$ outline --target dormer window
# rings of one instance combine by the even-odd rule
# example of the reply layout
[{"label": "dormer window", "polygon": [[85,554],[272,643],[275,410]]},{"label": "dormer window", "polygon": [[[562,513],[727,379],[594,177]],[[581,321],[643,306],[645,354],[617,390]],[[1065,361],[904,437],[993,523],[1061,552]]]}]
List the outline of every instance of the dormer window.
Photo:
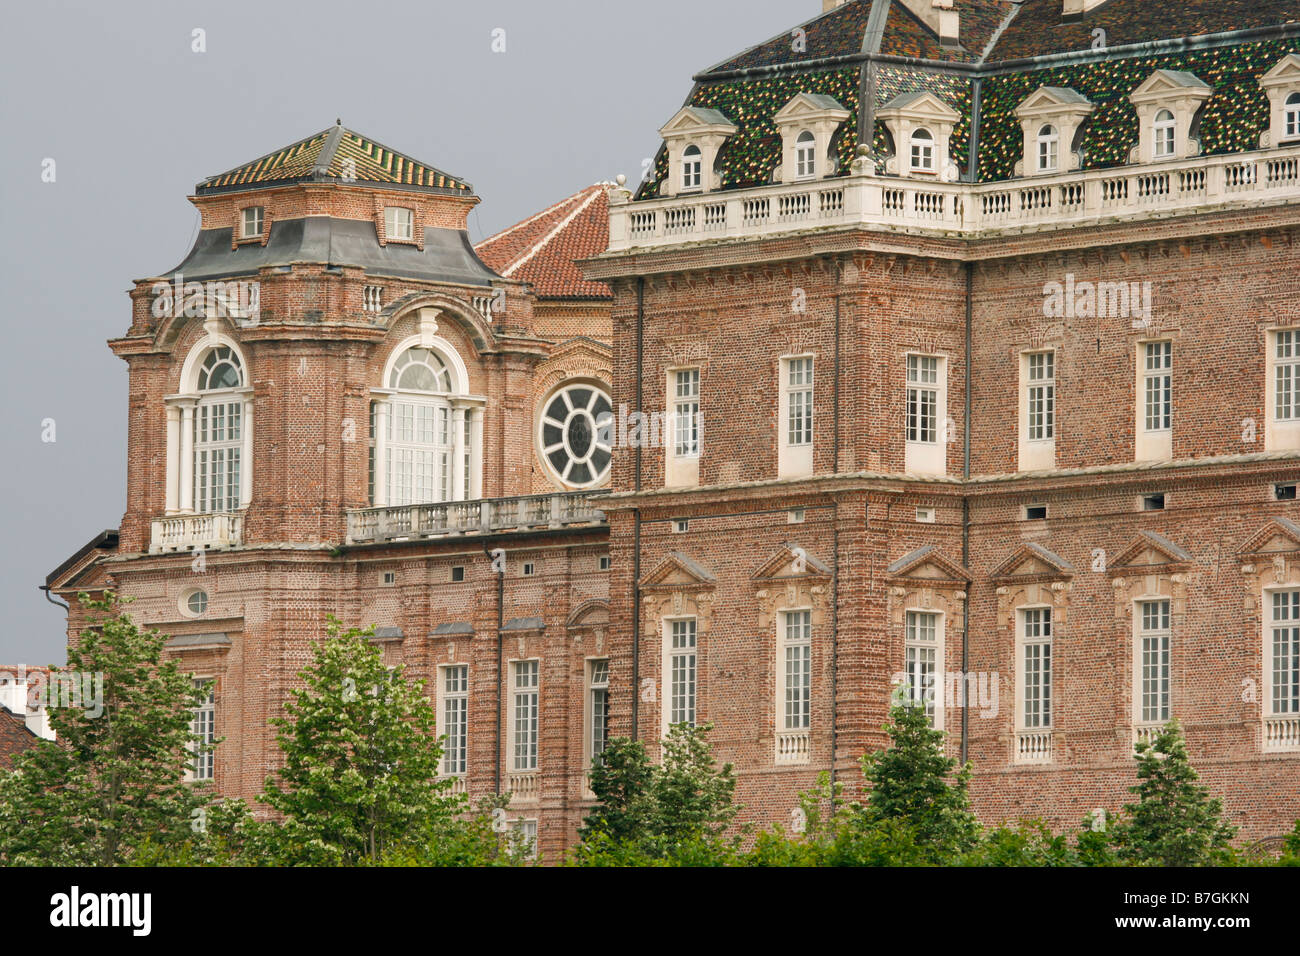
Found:
[{"label": "dormer window", "polygon": [[403,207],[385,207],[385,234],[387,240],[413,240],[414,236],[413,224],[414,216],[412,209]]},{"label": "dormer window", "polygon": [[1274,147],[1287,143],[1293,144],[1300,139],[1300,53],[1290,53],[1284,57],[1257,81],[1269,98],[1270,117],[1268,129],[1261,134],[1260,148]]},{"label": "dormer window", "polygon": [[1153,128],[1154,132],[1155,158],[1170,158],[1174,156],[1175,152],[1176,121],[1173,113],[1168,110],[1162,110],[1157,114]]},{"label": "dormer window", "polygon": [[1037,139],[1038,147],[1038,171],[1043,172],[1055,171],[1058,167],[1060,137],[1058,129],[1051,125],[1045,125],[1040,128]]},{"label": "dormer window", "polygon": [[1286,139],[1300,138],[1300,90],[1291,94],[1288,98],[1285,105],[1284,135]]},{"label": "dormer window", "polygon": [[702,185],[702,153],[698,146],[692,144],[683,151],[682,170],[683,174],[682,185],[683,190],[699,190]]},{"label": "dormer window", "polygon": [[802,178],[811,178],[817,174],[816,165],[816,140],[812,132],[805,130],[799,134],[796,143],[796,157],[797,177]]},{"label": "dormer window", "polygon": [[240,238],[259,238],[262,234],[264,223],[264,207],[249,207],[242,210]]},{"label": "dormer window", "polygon": [[916,171],[929,172],[934,172],[934,142],[932,134],[926,128],[920,128],[913,133],[911,141],[911,168]]}]

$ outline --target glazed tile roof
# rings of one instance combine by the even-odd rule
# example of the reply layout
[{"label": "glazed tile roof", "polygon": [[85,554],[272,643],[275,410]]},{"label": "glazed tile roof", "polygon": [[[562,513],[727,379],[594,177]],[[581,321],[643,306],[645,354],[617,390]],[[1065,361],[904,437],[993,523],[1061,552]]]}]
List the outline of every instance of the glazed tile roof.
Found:
[{"label": "glazed tile roof", "polygon": [[474,250],[481,260],[504,277],[529,282],[540,298],[610,299],[612,294],[606,284],[587,280],[576,265],[576,261],[600,254],[608,247],[608,183],[589,186],[543,211],[479,243]]},{"label": "glazed tile roof", "polygon": [[341,126],[332,127],[230,170],[207,179],[196,187],[198,193],[301,182],[355,181],[373,184],[399,185],[473,193],[469,183]]},{"label": "glazed tile roof", "polygon": [[[860,53],[873,3],[881,0],[853,0],[841,7],[810,20],[705,71],[704,75],[785,64],[795,64],[830,57]],[[803,30],[802,43],[796,43],[796,30]]]}]

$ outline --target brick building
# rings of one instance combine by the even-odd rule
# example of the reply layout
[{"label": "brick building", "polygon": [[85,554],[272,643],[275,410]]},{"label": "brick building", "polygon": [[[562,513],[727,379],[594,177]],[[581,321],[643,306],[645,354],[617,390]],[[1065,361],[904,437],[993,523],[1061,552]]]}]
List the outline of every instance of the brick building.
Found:
[{"label": "brick building", "polygon": [[[386,658],[429,680],[450,745],[444,770],[472,795],[511,790],[512,812],[552,856],[571,840],[588,803],[584,770],[610,733],[655,741],[670,721],[711,721],[717,756],[735,763],[747,818],[782,823],[822,770],[853,784],[860,754],[879,746],[891,692],[922,695],[955,754],[974,763],[973,803],[987,821],[1039,816],[1059,829],[1128,798],[1134,742],[1173,715],[1184,724],[1193,760],[1247,840],[1284,833],[1300,815],[1300,314],[1300,2],[1187,0],[1153,9],[1137,0],[851,0],[699,75],[644,183],[592,186],[471,250],[463,223],[476,198],[467,183],[338,126],[199,185],[202,233],[177,270],[136,283],[131,330],[111,345],[130,365],[129,498],[116,538],[84,552],[47,583],[61,596],[113,582],[215,692],[198,720],[226,739],[209,767],[223,793],[254,796],[275,759],[266,719],[276,713],[331,612],[350,624],[375,624]],[[187,282],[228,284],[186,316]]]}]

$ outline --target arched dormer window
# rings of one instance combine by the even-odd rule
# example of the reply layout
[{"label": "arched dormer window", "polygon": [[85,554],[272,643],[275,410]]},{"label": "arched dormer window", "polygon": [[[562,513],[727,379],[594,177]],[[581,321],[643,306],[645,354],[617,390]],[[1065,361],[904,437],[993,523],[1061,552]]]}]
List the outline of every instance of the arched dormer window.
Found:
[{"label": "arched dormer window", "polygon": [[1284,124],[1284,134],[1287,139],[1300,138],[1300,91],[1290,94],[1285,103]]},{"label": "arched dormer window", "polygon": [[1058,169],[1060,136],[1056,127],[1049,124],[1041,127],[1037,136],[1038,150],[1038,168],[1039,172],[1053,171]]},{"label": "arched dormer window", "polygon": [[814,135],[811,131],[805,130],[798,135],[796,142],[796,158],[797,176],[801,178],[810,178],[817,175],[816,162],[816,140]]},{"label": "arched dormer window", "polygon": [[1176,124],[1174,114],[1168,109],[1158,111],[1153,125],[1154,135],[1154,155],[1157,159],[1174,157],[1175,153],[1175,136]]},{"label": "arched dormer window", "polygon": [[393,507],[474,499],[481,484],[480,439],[481,404],[469,397],[465,369],[450,344],[438,339],[434,345],[417,339],[398,347],[385,370],[384,387],[375,397],[371,409],[370,497],[375,506]]},{"label": "arched dormer window", "polygon": [[911,168],[916,171],[931,172],[935,171],[934,154],[934,138],[927,128],[922,127],[915,130],[911,138]]},{"label": "arched dormer window", "polygon": [[693,190],[702,188],[702,153],[698,146],[693,144],[686,147],[683,153],[682,168],[683,181],[682,186],[683,190]]}]

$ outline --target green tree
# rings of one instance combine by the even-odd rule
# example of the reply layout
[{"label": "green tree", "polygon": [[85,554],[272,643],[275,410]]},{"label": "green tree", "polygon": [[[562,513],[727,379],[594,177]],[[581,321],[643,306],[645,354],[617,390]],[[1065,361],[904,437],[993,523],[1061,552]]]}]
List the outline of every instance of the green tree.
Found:
[{"label": "green tree", "polygon": [[1138,797],[1138,802],[1125,805],[1124,816],[1114,829],[1113,836],[1119,859],[1126,863],[1167,866],[1195,866],[1229,863],[1232,856],[1230,841],[1237,831],[1222,821],[1222,802],[1210,797],[1208,789],[1197,783],[1199,777],[1190,762],[1181,729],[1175,719],[1162,729],[1151,742],[1141,741],[1136,746],[1138,784],[1128,789]]},{"label": "green tree", "polygon": [[975,847],[980,832],[978,821],[969,808],[968,789],[971,772],[969,763],[957,770],[957,761],[946,756],[943,745],[945,733],[932,729],[924,707],[902,704],[891,709],[891,723],[884,728],[891,738],[892,747],[863,757],[861,768],[870,785],[866,806],[861,809],[864,824],[870,826],[891,820],[904,821],[911,829],[918,845],[926,849],[933,863],[942,863]]},{"label": "green tree", "polygon": [[300,674],[306,686],[292,691],[283,717],[272,718],[285,762],[277,777],[268,777],[263,801],[282,815],[274,836],[281,862],[320,865],[375,863],[405,840],[423,838],[448,825],[465,806],[464,798],[444,795],[451,782],[437,777],[441,746],[434,732],[434,712],[422,682],[408,682],[401,666],[390,672],[384,665],[378,648],[368,638],[374,629],[343,631],[340,622],[330,617],[325,641],[314,648],[314,662]]},{"label": "green tree", "polygon": [[576,860],[587,865],[638,865],[650,861],[672,861],[686,865],[709,865],[734,854],[734,840],[729,843],[722,838],[741,807],[733,805],[735,780],[730,763],[718,769],[706,737],[713,725],[674,724],[662,742],[662,761],[652,765],[641,741],[613,738],[591,774],[591,788],[599,802],[584,822]]},{"label": "green tree", "polygon": [[[183,776],[200,744],[192,731],[192,710],[204,695],[174,661],[160,659],[166,637],[154,630],[140,630],[120,608],[127,602],[108,591],[100,601],[78,595],[89,621],[70,650],[59,681],[73,680],[80,691],[72,706],[51,706],[48,713],[58,741],[43,741],[17,757],[11,771],[0,776],[0,860],[9,865],[113,866],[128,862],[135,849],[147,843],[160,848],[183,846],[192,836],[199,809],[211,798],[208,787],[187,783]],[[102,687],[102,700],[87,700],[85,691]],[[51,691],[58,703],[66,695]]]}]

